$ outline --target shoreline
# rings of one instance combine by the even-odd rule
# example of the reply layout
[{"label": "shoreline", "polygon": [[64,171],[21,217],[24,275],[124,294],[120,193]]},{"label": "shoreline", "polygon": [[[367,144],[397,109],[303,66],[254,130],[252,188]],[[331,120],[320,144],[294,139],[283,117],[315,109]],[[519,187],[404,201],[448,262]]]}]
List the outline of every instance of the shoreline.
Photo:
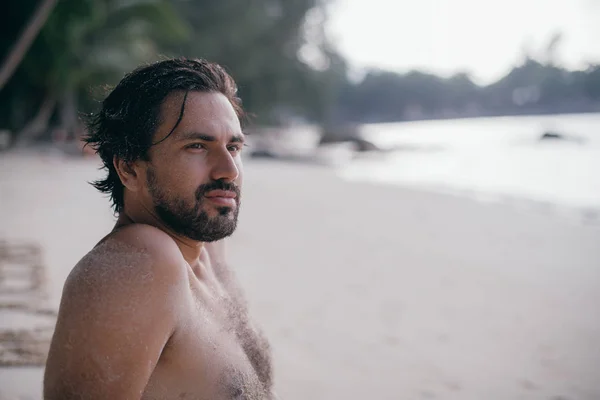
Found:
[{"label": "shoreline", "polygon": [[[518,212],[537,215],[569,222],[578,226],[583,226],[595,228],[600,227],[600,204],[596,207],[563,204],[559,201],[541,200],[499,192],[495,193],[482,190],[454,187],[428,183],[396,181],[377,179],[368,180],[351,174],[346,174],[345,169],[354,162],[352,161],[342,165],[331,163],[291,159],[250,158],[243,161],[249,167],[257,166],[261,167],[271,165],[275,168],[317,170],[329,175],[334,179],[351,184],[395,188],[404,191],[410,191],[467,200],[471,202],[509,208]],[[50,165],[68,163],[89,165],[93,164],[100,168],[102,163],[96,156],[76,157],[63,153],[60,149],[49,147],[43,147],[38,149],[27,149],[7,152],[0,155],[0,165],[2,165],[2,158],[15,160],[32,157],[36,158]]]},{"label": "shoreline", "polygon": [[[400,180],[366,179],[346,173],[346,169],[355,162],[351,161],[344,164],[328,163],[321,159],[302,159],[252,158],[248,157],[243,164],[251,167],[255,165],[259,166],[272,164],[274,168],[295,168],[318,169],[342,181],[352,184],[367,185],[397,188],[401,190],[420,192],[463,199],[477,203],[495,205],[512,209],[517,211],[566,220],[579,226],[585,226],[600,227],[600,203],[597,207],[589,206],[577,206],[565,204],[558,201],[536,199],[524,196],[466,188],[458,188],[451,185],[442,185],[423,182],[416,182],[412,183]],[[20,158],[39,157],[45,162],[51,164],[66,162],[89,164],[96,164],[99,169],[102,162],[95,156],[73,156],[65,153],[60,149],[50,146],[36,148],[22,149],[0,153],[0,166],[3,158],[16,160]]]},{"label": "shoreline", "polygon": [[405,190],[435,194],[463,199],[477,203],[495,205],[507,207],[515,210],[519,212],[530,213],[568,221],[579,226],[590,226],[600,228],[600,204],[596,208],[585,206],[573,206],[550,201],[540,200],[520,196],[501,193],[495,193],[470,189],[466,189],[454,188],[449,185],[444,187],[432,184],[407,183],[398,181],[394,182],[390,181],[369,181],[361,179],[348,178],[340,176],[340,179],[353,183],[358,183],[368,185],[378,185],[396,187]]}]

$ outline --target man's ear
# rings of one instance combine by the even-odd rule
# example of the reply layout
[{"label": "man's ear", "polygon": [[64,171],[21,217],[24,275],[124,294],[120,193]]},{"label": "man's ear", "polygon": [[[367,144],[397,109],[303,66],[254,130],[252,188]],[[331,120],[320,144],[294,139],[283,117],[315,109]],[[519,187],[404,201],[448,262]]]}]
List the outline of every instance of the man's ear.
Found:
[{"label": "man's ear", "polygon": [[140,166],[137,161],[128,162],[121,159],[115,156],[113,159],[113,164],[122,183],[126,188],[134,192],[138,190],[142,186],[140,181],[142,177]]}]

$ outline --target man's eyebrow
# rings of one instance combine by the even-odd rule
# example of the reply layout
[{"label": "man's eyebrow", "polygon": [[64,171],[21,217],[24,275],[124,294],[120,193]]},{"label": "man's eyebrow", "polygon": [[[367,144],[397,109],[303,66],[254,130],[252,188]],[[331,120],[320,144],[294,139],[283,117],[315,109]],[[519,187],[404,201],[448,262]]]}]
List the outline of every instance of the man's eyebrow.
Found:
[{"label": "man's eyebrow", "polygon": [[230,140],[230,143],[244,143],[245,141],[245,135],[241,134],[242,135],[233,135]]},{"label": "man's eyebrow", "polygon": [[[217,137],[207,134],[196,132],[183,133],[185,134],[180,135],[179,140],[194,140],[192,139],[200,140],[208,142],[213,142],[217,141]],[[245,140],[245,135],[241,134],[242,135],[232,135],[229,141],[231,143],[243,143]]]}]

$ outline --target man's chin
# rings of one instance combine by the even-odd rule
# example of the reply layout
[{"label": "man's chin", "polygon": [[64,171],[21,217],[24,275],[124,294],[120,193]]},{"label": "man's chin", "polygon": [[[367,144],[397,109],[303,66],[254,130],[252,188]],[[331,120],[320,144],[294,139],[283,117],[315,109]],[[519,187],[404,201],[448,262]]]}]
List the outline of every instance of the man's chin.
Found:
[{"label": "man's chin", "polygon": [[202,214],[205,217],[192,222],[188,225],[187,236],[195,240],[206,242],[213,242],[227,237],[233,234],[237,226],[237,215],[234,210],[228,209],[212,210],[204,210]]},{"label": "man's chin", "polygon": [[216,219],[225,218],[232,219],[236,218],[236,208],[227,206],[206,206],[202,209],[201,213],[207,216],[211,219]]},{"label": "man's chin", "polygon": [[231,225],[226,227],[220,227],[220,229],[216,229],[211,231],[206,231],[206,230],[194,232],[187,236],[191,239],[202,242],[213,242],[221,240],[230,236],[234,233],[236,227],[235,223]]}]

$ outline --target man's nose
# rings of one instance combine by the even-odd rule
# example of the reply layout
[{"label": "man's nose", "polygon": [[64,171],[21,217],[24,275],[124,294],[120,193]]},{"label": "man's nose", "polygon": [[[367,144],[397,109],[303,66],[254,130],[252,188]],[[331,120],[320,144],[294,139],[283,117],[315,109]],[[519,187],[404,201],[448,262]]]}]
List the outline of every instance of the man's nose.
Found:
[{"label": "man's nose", "polygon": [[211,173],[211,179],[216,180],[235,181],[239,175],[239,170],[234,158],[229,152],[222,152],[215,156],[213,167]]}]

